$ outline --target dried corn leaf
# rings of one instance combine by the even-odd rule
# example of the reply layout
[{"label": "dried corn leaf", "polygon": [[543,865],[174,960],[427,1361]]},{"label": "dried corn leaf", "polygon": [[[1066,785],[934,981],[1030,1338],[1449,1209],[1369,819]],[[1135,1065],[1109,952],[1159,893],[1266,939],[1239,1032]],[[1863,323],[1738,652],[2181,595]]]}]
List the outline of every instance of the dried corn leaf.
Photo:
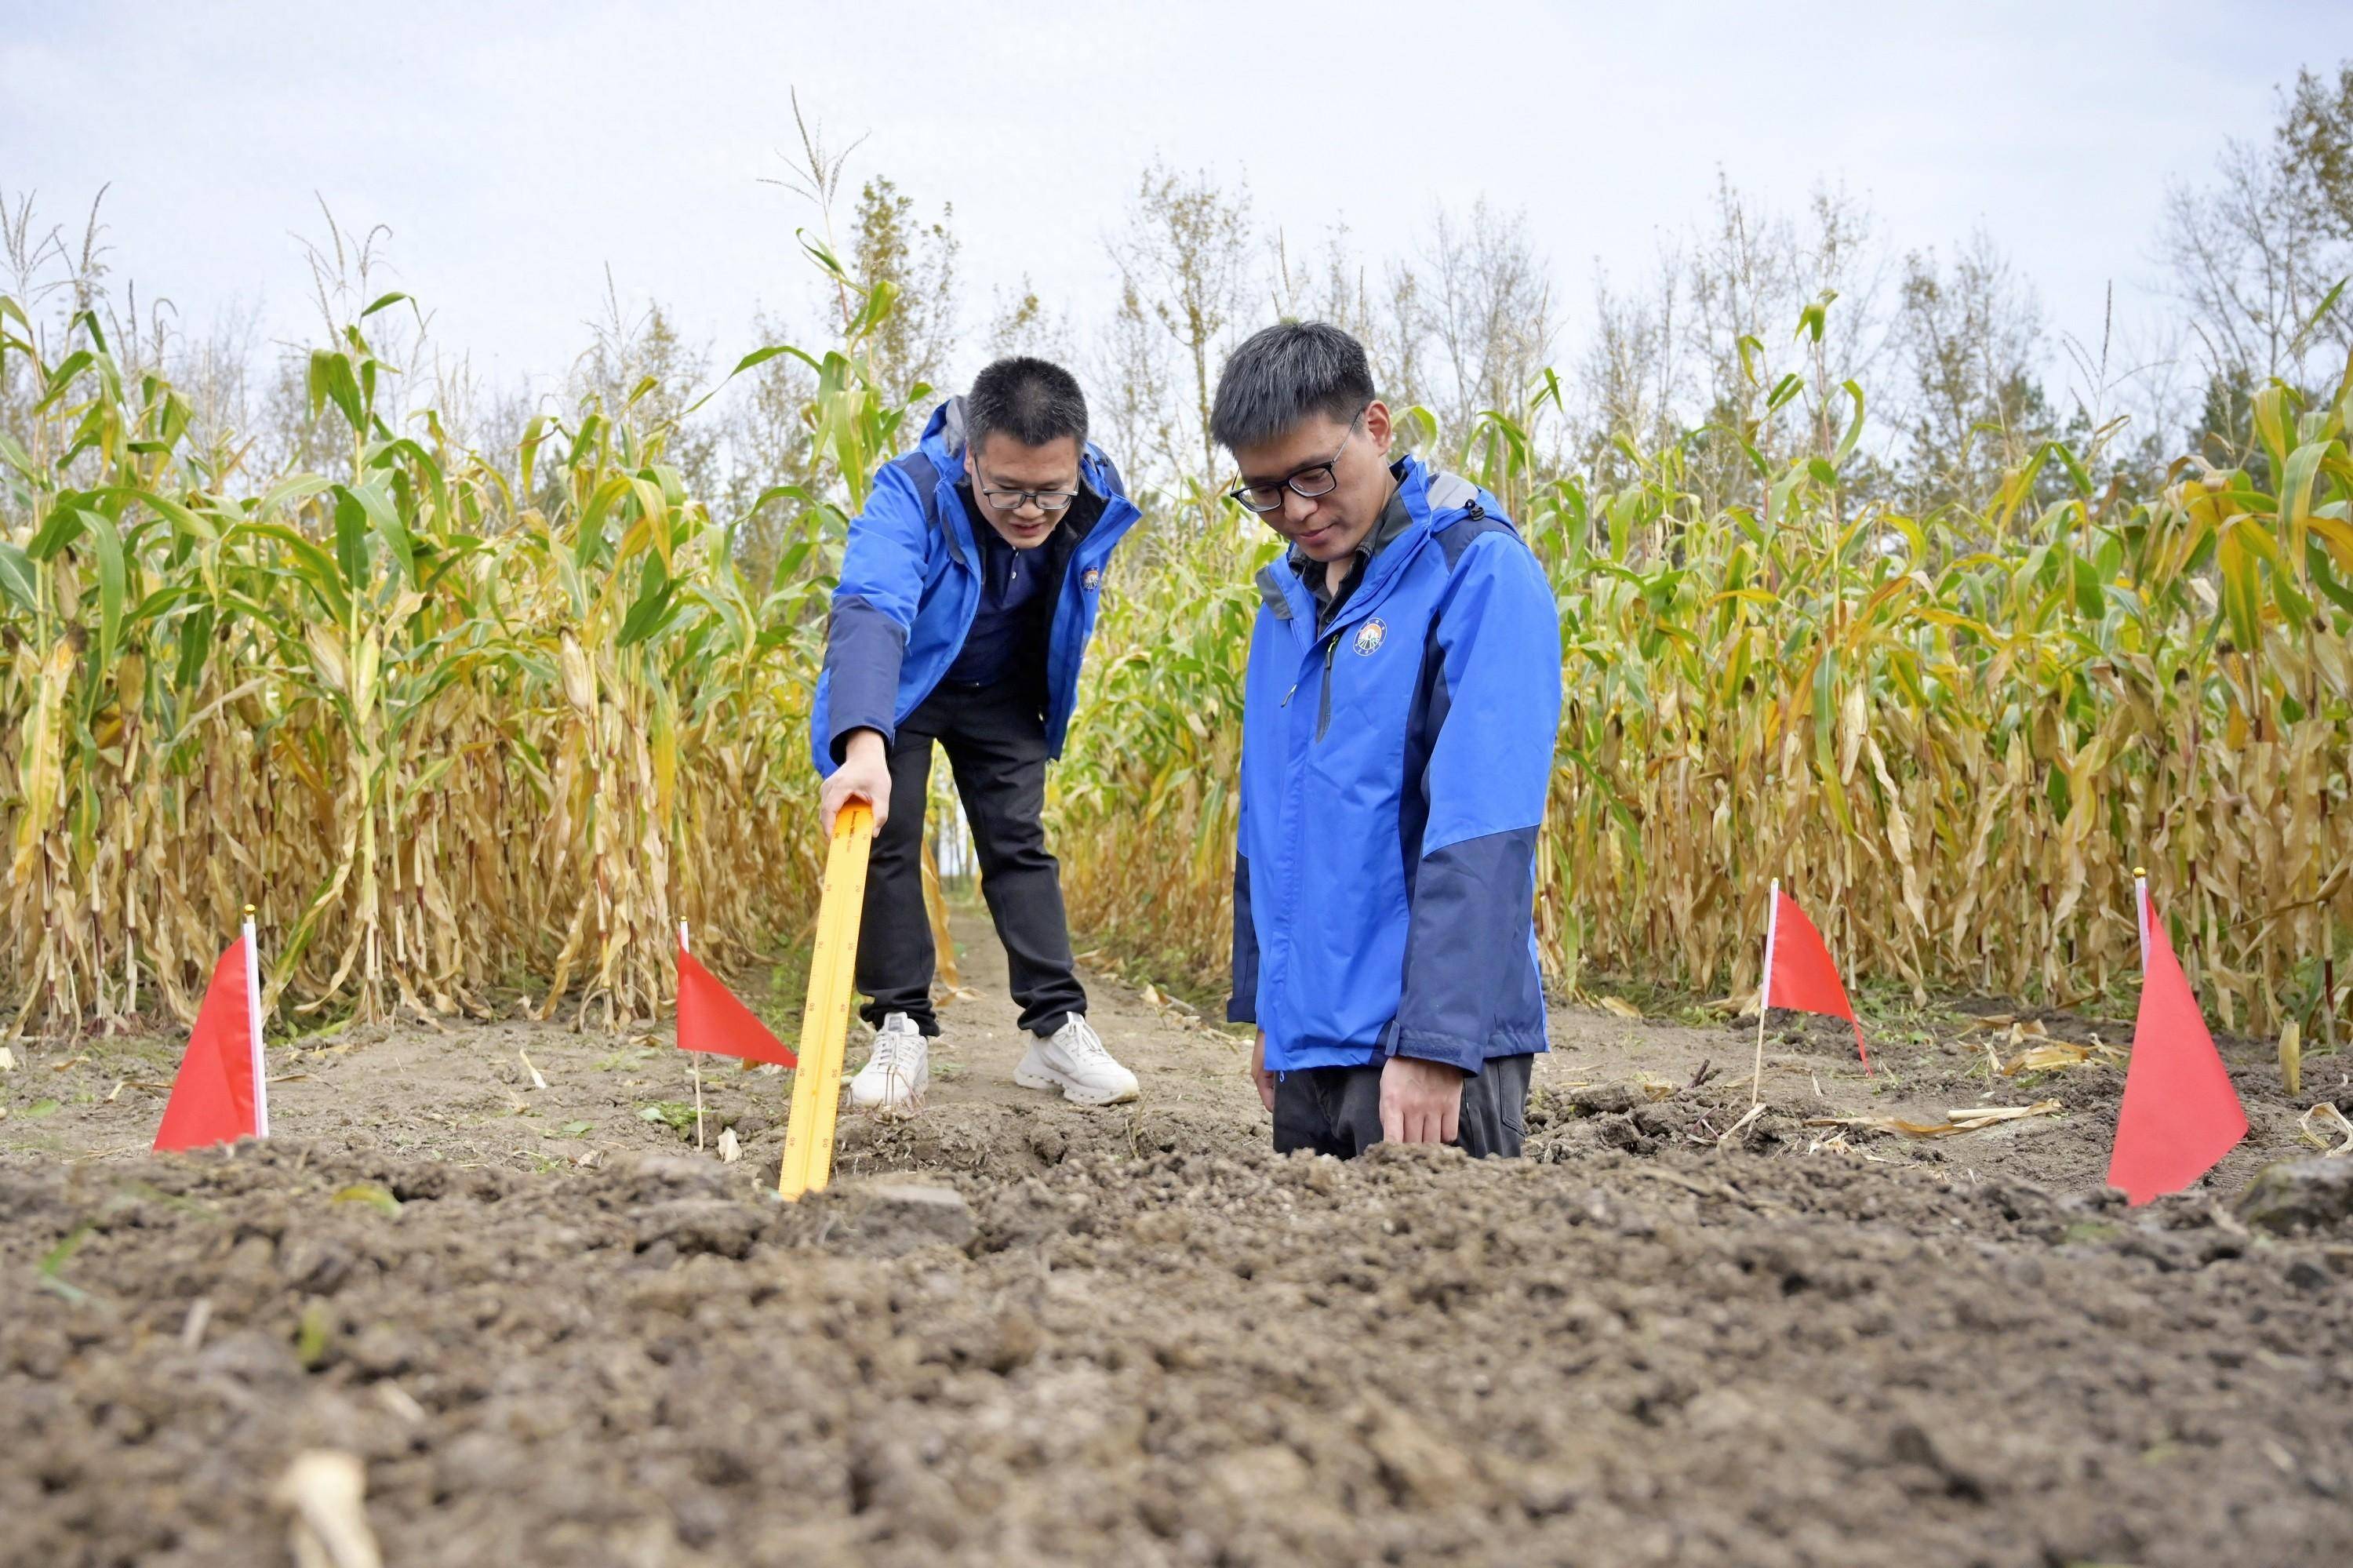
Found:
[{"label": "dried corn leaf", "polygon": [[1971,1126],[2056,1114],[2063,1107],[2058,1099],[2048,1099],[2022,1107],[1978,1107],[1956,1108],[1947,1113],[1952,1121]]},{"label": "dried corn leaf", "polygon": [[1717,1149],[1723,1149],[1738,1142],[1750,1127],[1762,1114],[1765,1108],[1762,1103],[1754,1105],[1715,1140]]},{"label": "dried corn leaf", "polygon": [[1998,1067],[2000,1075],[2012,1078],[2023,1073],[2053,1071],[2077,1066],[2094,1061],[2119,1065],[2127,1058],[2124,1050],[2094,1041],[2087,1044],[2052,1042],[2028,1048]]},{"label": "dried corn leaf", "polygon": [[[2353,1153],[2353,1124],[2337,1106],[2330,1102],[2321,1102],[2309,1108],[2298,1121],[2298,1135],[2329,1158]],[[2341,1138],[2342,1141],[2331,1147],[2331,1137]]]},{"label": "dried corn leaf", "polygon": [[1923,1139],[1952,1137],[2004,1122],[2057,1114],[2063,1107],[2057,1099],[2049,1099],[2024,1107],[1983,1107],[1955,1109],[1944,1122],[1926,1123],[1898,1117],[1857,1117],[1809,1118],[1808,1127],[1860,1128]]}]

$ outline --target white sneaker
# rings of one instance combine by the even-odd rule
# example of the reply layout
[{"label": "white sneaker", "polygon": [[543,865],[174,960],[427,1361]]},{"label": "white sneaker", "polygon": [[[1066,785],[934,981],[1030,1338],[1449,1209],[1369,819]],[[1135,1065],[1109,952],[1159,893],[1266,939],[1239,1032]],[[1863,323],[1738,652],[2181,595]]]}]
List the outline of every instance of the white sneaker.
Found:
[{"label": "white sneaker", "polygon": [[1082,1014],[1071,1013],[1051,1037],[1035,1036],[1014,1075],[1016,1083],[1028,1088],[1060,1089],[1067,1099],[1082,1106],[1103,1106],[1137,1099],[1140,1086],[1134,1075],[1113,1059]]},{"label": "white sneaker", "polygon": [[871,1056],[851,1081],[850,1097],[853,1106],[862,1108],[907,1109],[918,1105],[929,1084],[928,1042],[914,1022],[905,1013],[889,1013],[876,1034]]}]

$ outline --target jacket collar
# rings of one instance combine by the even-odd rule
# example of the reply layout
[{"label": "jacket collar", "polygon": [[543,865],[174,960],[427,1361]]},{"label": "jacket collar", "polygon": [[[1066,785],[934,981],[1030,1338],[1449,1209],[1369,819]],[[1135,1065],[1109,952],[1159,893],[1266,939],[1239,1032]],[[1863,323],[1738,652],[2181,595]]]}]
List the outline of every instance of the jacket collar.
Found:
[{"label": "jacket collar", "polygon": [[953,484],[964,475],[966,440],[965,398],[960,394],[948,398],[934,408],[925,425],[919,445],[932,461],[944,483]]},{"label": "jacket collar", "polygon": [[[1375,524],[1353,553],[1355,569],[1362,569],[1414,524],[1414,518],[1404,503],[1400,489],[1394,492]],[[1324,596],[1317,592],[1317,573],[1324,571],[1327,565],[1307,556],[1294,543],[1286,553],[1286,563],[1320,600]]]},{"label": "jacket collar", "polygon": [[1378,543],[1359,586],[1338,619],[1349,618],[1349,612],[1361,602],[1366,603],[1401,571],[1423,540],[1452,523],[1461,514],[1461,507],[1446,508],[1432,503],[1432,478],[1444,479],[1409,453],[1391,467],[1398,483],[1396,498],[1406,518],[1401,527],[1387,517],[1377,528],[1388,535]]},{"label": "jacket collar", "polygon": [[1329,622],[1317,630],[1317,607],[1312,592],[1285,559],[1279,558],[1257,575],[1263,599],[1280,619],[1293,621],[1302,630],[1303,641],[1314,641],[1368,615],[1387,594],[1424,542],[1461,520],[1480,503],[1481,492],[1465,479],[1431,468],[1409,454],[1390,466],[1398,482],[1397,499],[1401,503],[1409,522],[1376,551],[1350,599]]}]

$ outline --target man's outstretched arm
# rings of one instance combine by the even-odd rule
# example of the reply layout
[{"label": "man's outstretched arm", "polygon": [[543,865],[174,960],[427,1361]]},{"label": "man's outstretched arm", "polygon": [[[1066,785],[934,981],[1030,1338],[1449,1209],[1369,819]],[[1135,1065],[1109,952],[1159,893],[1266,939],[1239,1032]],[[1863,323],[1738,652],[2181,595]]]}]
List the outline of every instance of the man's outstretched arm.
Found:
[{"label": "man's outstretched arm", "polygon": [[890,803],[889,747],[895,731],[898,678],[923,587],[926,521],[923,503],[909,476],[894,463],[880,470],[866,506],[850,524],[840,578],[832,601],[825,667],[828,681],[827,749],[836,766],[820,790],[824,832],[829,836],[837,811],[850,800],[865,800],[873,809],[878,829],[887,820]]}]

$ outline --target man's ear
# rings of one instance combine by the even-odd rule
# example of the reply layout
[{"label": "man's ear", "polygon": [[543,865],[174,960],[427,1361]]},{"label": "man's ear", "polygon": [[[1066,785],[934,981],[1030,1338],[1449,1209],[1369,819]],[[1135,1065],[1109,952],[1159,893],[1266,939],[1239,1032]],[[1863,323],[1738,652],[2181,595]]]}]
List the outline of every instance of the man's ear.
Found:
[{"label": "man's ear", "polygon": [[1387,455],[1393,434],[1393,424],[1390,413],[1384,403],[1377,399],[1367,406],[1365,417],[1366,429],[1376,450]]}]

